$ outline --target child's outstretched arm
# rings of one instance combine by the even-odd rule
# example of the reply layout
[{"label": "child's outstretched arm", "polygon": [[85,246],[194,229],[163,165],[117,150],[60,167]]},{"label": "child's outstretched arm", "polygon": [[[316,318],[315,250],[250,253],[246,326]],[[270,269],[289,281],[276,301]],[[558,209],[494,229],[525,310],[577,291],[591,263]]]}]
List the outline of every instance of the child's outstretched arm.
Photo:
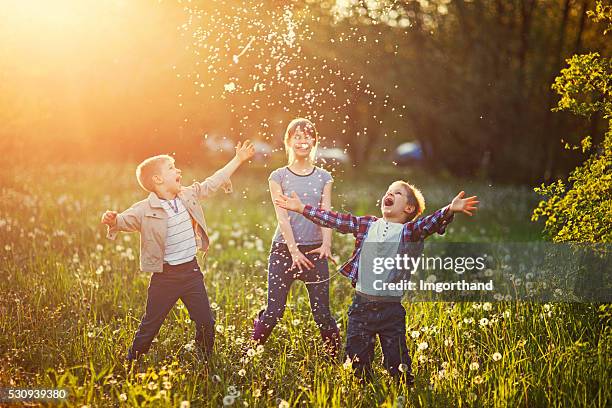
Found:
[{"label": "child's outstretched arm", "polygon": [[139,210],[134,207],[132,207],[121,213],[114,211],[107,210],[102,216],[101,223],[107,225],[108,229],[106,238],[114,240],[120,231],[127,232],[135,232],[140,230],[141,226],[141,215]]},{"label": "child's outstretched arm", "polygon": [[455,213],[463,212],[471,217],[476,210],[479,203],[476,196],[464,198],[466,192],[462,191],[452,200],[450,204],[443,208],[426,217],[421,218],[416,221],[405,223],[403,231],[404,239],[408,241],[417,241],[422,240],[435,233],[444,234],[446,227],[453,219]]},{"label": "child's outstretched arm", "polygon": [[361,217],[355,216],[349,213],[340,213],[333,211],[320,208],[316,208],[309,205],[304,205],[295,192],[292,192],[291,197],[282,194],[275,200],[275,204],[282,208],[302,214],[304,216],[314,223],[320,226],[334,229],[342,233],[350,233],[357,234],[360,230],[361,225],[365,223],[361,221],[372,217]]},{"label": "child's outstretched arm", "polygon": [[254,156],[255,149],[250,140],[247,140],[243,143],[239,141],[235,148],[236,152],[234,157],[223,167],[202,182],[197,182],[192,185],[199,200],[207,197],[213,193],[221,187],[228,193],[232,191],[232,188],[230,178],[233,174],[240,166],[244,162]]}]

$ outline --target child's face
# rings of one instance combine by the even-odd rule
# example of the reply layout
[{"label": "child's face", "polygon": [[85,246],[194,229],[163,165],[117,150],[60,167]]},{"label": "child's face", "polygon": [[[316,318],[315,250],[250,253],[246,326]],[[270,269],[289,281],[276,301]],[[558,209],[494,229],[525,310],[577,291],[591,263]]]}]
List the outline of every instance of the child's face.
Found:
[{"label": "child's face", "polygon": [[408,215],[414,211],[414,206],[408,204],[408,199],[407,194],[408,194],[404,185],[398,182],[394,182],[389,186],[387,191],[381,199],[381,210],[384,218],[386,219],[403,220],[408,221]]},{"label": "child's face", "polygon": [[176,168],[174,162],[170,160],[168,160],[161,164],[159,170],[159,174],[153,176],[155,182],[158,189],[163,189],[171,193],[176,194],[180,191],[181,185],[181,175],[182,171],[180,169]]},{"label": "child's face", "polygon": [[289,146],[293,151],[296,157],[302,158],[309,156],[314,146],[315,142],[313,137],[303,132],[302,128],[297,127],[296,131],[290,139]]}]

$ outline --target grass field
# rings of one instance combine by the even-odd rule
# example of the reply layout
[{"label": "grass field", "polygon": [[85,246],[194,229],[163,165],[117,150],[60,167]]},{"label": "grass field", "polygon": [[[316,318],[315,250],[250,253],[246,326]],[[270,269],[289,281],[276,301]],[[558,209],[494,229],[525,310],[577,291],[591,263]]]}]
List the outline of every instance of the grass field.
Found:
[{"label": "grass field", "polygon": [[[135,406],[303,406],[324,407],[467,406],[532,407],[609,406],[611,402],[612,339],[609,308],[598,305],[506,303],[480,304],[423,303],[407,304],[408,339],[417,383],[412,391],[392,382],[377,361],[374,382],[361,385],[342,364],[332,364],[324,358],[322,344],[310,312],[307,294],[301,282],[293,287],[287,312],[263,350],[243,360],[240,352],[249,335],[253,317],[266,303],[266,261],[275,221],[266,187],[268,169],[241,169],[234,180],[235,192],[227,197],[221,192],[203,204],[213,244],[203,265],[208,292],[217,316],[216,353],[208,364],[202,363],[192,349],[193,326],[180,302],[170,314],[151,350],[136,375],[127,373],[122,361],[144,309],[149,276],[138,271],[138,234],[124,234],[115,242],[104,239],[105,231],[98,220],[105,209],[122,210],[146,195],[137,188],[132,165],[78,166],[67,165],[36,169],[4,168],[0,172],[0,385],[18,387],[65,387],[71,394],[65,405],[80,407]],[[541,226],[530,223],[530,213],[538,198],[527,188],[473,183],[408,173],[408,178],[422,188],[430,212],[449,201],[461,188],[481,197],[481,211],[474,219],[458,218],[444,237],[431,238],[451,241],[527,241],[540,239]],[[372,171],[367,178],[356,174],[336,174],[334,206],[361,214],[377,212],[376,200],[385,190],[388,182],[406,175],[393,168]],[[347,280],[338,275],[331,280],[331,308],[344,333],[352,289]],[[334,253],[344,260],[352,248],[352,237],[334,236]],[[186,168],[184,180],[205,177],[210,171]]]}]

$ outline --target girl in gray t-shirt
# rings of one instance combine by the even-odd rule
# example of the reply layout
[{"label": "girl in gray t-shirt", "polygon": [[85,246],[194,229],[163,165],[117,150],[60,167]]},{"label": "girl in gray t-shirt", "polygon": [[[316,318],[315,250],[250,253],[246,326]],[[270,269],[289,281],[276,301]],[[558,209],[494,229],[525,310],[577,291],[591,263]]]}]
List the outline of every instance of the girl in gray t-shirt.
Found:
[{"label": "girl in gray t-shirt", "polygon": [[[338,327],[329,309],[329,274],[327,258],[331,257],[331,230],[317,226],[300,214],[292,213],[275,206],[278,223],[273,240],[269,258],[268,277],[268,300],[266,308],[260,312],[254,323],[252,339],[258,343],[264,343],[284,313],[288,293],[294,280],[302,280],[306,285],[314,318],[319,328],[326,347],[332,358],[337,355],[340,343]],[[303,202],[319,207],[330,209],[333,178],[329,172],[313,164],[318,142],[318,137],[313,124],[306,119],[298,118],[290,123],[285,133],[284,142],[289,162],[287,166],[274,170],[269,177],[269,183],[272,201],[281,194],[289,195],[293,193],[297,194]]]}]

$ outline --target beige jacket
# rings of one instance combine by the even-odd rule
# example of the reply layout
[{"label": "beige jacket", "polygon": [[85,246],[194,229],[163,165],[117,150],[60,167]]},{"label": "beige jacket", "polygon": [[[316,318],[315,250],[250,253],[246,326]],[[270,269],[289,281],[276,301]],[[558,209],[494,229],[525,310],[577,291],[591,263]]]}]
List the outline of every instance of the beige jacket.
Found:
[{"label": "beige jacket", "polygon": [[[117,215],[115,227],[108,227],[107,235],[108,239],[114,240],[119,231],[130,232],[140,231],[140,269],[145,272],[162,272],[167,229],[167,213],[163,208],[160,200],[155,193],[150,193],[147,199],[137,202],[125,211]],[[203,210],[197,201],[207,197],[221,187],[229,194],[232,190],[230,179],[226,171],[220,170],[202,182],[197,182],[188,187],[182,187],[178,196],[187,209],[193,221],[196,234],[196,242],[198,249],[207,252],[209,241]]]}]

